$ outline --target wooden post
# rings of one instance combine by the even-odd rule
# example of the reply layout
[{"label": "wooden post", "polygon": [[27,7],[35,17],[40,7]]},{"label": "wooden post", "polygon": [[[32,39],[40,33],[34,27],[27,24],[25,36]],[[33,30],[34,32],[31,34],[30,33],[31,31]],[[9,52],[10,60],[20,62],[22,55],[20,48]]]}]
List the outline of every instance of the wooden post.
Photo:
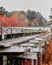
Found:
[{"label": "wooden post", "polygon": [[5,38],[5,33],[4,35],[5,30],[4,32],[4,27],[2,27],[1,36],[2,34],[2,40],[6,39]]}]

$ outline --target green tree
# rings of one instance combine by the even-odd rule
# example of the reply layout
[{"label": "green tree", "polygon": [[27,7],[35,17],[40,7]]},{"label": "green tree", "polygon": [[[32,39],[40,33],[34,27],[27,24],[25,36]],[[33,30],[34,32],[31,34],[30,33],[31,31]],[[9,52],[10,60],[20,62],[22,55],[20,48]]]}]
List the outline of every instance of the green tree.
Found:
[{"label": "green tree", "polygon": [[1,7],[0,8],[0,15],[4,15],[5,13],[5,8]]}]

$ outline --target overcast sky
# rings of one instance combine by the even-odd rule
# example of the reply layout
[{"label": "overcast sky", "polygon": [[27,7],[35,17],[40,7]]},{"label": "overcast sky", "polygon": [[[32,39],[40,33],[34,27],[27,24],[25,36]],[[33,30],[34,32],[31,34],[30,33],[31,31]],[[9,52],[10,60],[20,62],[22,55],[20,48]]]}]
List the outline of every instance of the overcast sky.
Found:
[{"label": "overcast sky", "polygon": [[18,10],[25,10],[25,11],[29,9],[32,10],[34,10],[41,13],[47,20],[49,20],[49,16],[51,12],[52,2],[52,0],[0,0],[0,6],[4,6],[2,7],[7,8],[5,9],[9,11]]}]

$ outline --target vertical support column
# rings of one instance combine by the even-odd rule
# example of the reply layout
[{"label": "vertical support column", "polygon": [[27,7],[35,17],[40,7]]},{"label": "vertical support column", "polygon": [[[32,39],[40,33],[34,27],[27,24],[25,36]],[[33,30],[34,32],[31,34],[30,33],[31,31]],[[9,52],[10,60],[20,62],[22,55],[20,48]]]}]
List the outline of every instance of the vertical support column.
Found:
[{"label": "vertical support column", "polygon": [[12,37],[12,26],[11,28],[11,39]]},{"label": "vertical support column", "polygon": [[4,34],[5,31],[3,26],[1,30],[2,40],[6,39],[5,38],[5,32]]},{"label": "vertical support column", "polygon": [[3,55],[0,55],[0,65],[3,65]]},{"label": "vertical support column", "polygon": [[36,65],[38,65],[38,56],[36,60]]},{"label": "vertical support column", "polygon": [[3,65],[7,65],[7,56],[4,55],[3,58]]},{"label": "vertical support column", "polygon": [[40,51],[40,65],[42,64],[42,58],[43,48],[41,48]]}]

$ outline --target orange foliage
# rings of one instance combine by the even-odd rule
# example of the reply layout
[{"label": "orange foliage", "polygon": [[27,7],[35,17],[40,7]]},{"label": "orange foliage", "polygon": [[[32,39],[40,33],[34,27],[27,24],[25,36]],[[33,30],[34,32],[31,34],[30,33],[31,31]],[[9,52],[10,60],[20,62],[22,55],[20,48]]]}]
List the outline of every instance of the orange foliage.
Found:
[{"label": "orange foliage", "polygon": [[52,37],[49,42],[49,46],[45,49],[45,61],[47,62],[51,60],[52,54]]}]

